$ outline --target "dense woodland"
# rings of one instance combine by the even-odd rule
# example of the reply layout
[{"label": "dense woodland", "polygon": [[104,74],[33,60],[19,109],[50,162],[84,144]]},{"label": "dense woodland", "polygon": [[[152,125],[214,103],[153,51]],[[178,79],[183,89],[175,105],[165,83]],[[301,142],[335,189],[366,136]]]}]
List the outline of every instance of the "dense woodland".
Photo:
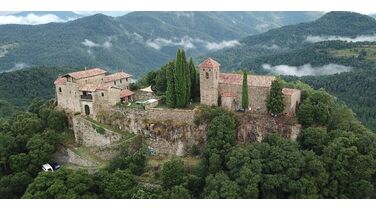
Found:
[{"label": "dense woodland", "polygon": [[38,68],[30,68],[12,72],[4,73],[0,73],[0,117],[11,116],[17,109],[24,110],[30,105],[33,99],[38,98],[45,101],[55,97],[54,81],[58,76],[69,72],[75,69],[73,68],[40,67]]},{"label": "dense woodland", "polygon": [[[375,109],[376,101],[376,70],[372,69],[366,71],[361,70],[338,74],[325,76],[305,76],[298,79],[308,84],[317,89],[324,88],[325,90],[338,98],[338,100],[343,101],[347,105],[355,112],[357,116],[366,126],[376,132],[376,107]],[[299,78],[293,77],[289,77],[285,76],[284,79],[287,80],[296,80]]]},{"label": "dense woodland", "polygon": [[64,167],[55,172],[40,172],[40,164],[51,161],[51,154],[55,151],[56,145],[64,139],[65,126],[65,118],[63,114],[54,110],[52,105],[34,101],[27,112],[17,113],[9,119],[1,122],[0,146],[1,160],[0,198],[7,198],[214,198],[375,198],[376,150],[376,135],[362,125],[355,117],[351,110],[323,90],[314,90],[305,84],[300,82],[288,84],[304,90],[304,97],[298,113],[298,120],[304,127],[296,142],[290,141],[277,135],[270,135],[260,143],[254,143],[243,146],[236,143],[237,116],[223,109],[214,107],[204,107],[195,120],[196,125],[204,122],[208,124],[208,141],[205,147],[196,149],[194,153],[202,162],[188,169],[183,160],[177,157],[167,160],[160,171],[154,173],[155,185],[144,184],[137,179],[145,170],[149,155],[148,147],[141,142],[130,142],[125,144],[119,157],[112,160],[107,167],[91,174],[84,170],[72,170]]}]

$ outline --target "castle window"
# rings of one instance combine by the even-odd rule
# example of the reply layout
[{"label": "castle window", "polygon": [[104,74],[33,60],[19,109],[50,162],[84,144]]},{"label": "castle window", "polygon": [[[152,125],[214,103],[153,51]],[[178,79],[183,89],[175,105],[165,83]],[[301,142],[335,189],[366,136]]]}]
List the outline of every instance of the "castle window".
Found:
[{"label": "castle window", "polygon": [[116,85],[116,81],[114,81],[114,85]]},{"label": "castle window", "polygon": [[126,86],[127,89],[129,89],[129,86]]},{"label": "castle window", "polygon": [[208,72],[204,73],[206,74],[206,79],[209,79],[209,73]]},{"label": "castle window", "polygon": [[102,91],[101,96],[104,97],[104,93]]},{"label": "castle window", "polygon": [[59,88],[59,92],[62,92],[62,90],[60,86]]},{"label": "castle window", "polygon": [[122,80],[120,78],[120,83],[122,83]]},{"label": "castle window", "polygon": [[126,78],[126,82],[128,82],[128,78]]}]

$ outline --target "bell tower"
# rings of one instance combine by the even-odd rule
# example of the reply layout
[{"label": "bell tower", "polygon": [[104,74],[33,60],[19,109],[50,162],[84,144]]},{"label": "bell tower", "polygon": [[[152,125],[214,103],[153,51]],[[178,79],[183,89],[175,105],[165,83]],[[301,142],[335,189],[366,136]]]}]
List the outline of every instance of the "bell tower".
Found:
[{"label": "bell tower", "polygon": [[211,58],[209,58],[205,60],[199,65],[200,79],[200,98],[201,104],[212,106],[212,105],[217,106],[218,106],[218,101],[219,89],[218,91],[219,84],[220,64],[216,61]]}]

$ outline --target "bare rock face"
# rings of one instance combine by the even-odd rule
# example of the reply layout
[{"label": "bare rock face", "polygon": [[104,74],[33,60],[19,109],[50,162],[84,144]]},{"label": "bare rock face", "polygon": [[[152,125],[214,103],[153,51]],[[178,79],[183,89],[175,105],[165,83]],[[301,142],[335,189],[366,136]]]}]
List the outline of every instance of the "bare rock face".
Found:
[{"label": "bare rock face", "polygon": [[[207,124],[196,125],[193,123],[194,111],[185,110],[163,109],[144,110],[128,108],[115,108],[110,111],[97,117],[98,121],[116,128],[134,133],[142,136],[148,145],[159,154],[180,155],[187,155],[191,150],[192,146],[204,146],[206,142]],[[295,140],[300,131],[300,126],[293,124],[291,118],[283,116],[274,118],[268,115],[253,114],[249,113],[237,113],[238,119],[237,139],[239,143],[243,143],[260,142],[269,134],[277,133],[286,138]]]},{"label": "bare rock face", "polygon": [[261,142],[264,137],[270,134],[278,134],[286,138],[290,139],[295,140],[300,131],[300,125],[295,125],[290,122],[293,121],[289,118],[284,116],[278,117],[272,117],[268,115],[262,115],[249,113],[245,113],[238,117],[239,123],[237,137],[238,142],[242,143],[251,142]]}]

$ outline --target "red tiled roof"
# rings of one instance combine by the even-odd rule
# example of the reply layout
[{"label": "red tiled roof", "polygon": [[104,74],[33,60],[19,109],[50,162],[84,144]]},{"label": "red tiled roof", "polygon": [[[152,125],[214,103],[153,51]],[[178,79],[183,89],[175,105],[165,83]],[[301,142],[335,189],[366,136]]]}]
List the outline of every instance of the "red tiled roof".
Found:
[{"label": "red tiled roof", "polygon": [[107,90],[112,87],[111,86],[107,86],[102,84],[86,84],[79,87],[80,92],[81,91],[88,91],[93,92],[97,90]]},{"label": "red tiled roof", "polygon": [[123,90],[122,90],[120,94],[120,96],[121,98],[130,96],[134,94],[135,93],[127,89]]},{"label": "red tiled roof", "polygon": [[116,72],[118,73],[111,74],[105,77],[104,80],[106,82],[111,82],[116,80],[128,78],[132,76],[133,75],[128,74],[124,72]]},{"label": "red tiled roof", "polygon": [[74,72],[67,74],[67,75],[72,77],[76,79],[87,78],[87,77],[91,77],[103,74],[107,73],[106,72],[105,70],[98,68],[92,68],[94,69],[90,69],[81,71]]},{"label": "red tiled roof", "polygon": [[79,87],[80,92],[81,91],[90,91],[92,92],[97,90],[98,85],[96,84],[86,84]]},{"label": "red tiled roof", "polygon": [[67,80],[65,77],[58,77],[54,82],[55,85],[65,85]]},{"label": "red tiled roof", "polygon": [[209,58],[205,60],[200,64],[199,65],[200,68],[216,68],[220,66],[220,64],[216,61],[211,58]]},{"label": "red tiled roof", "polygon": [[[263,87],[267,87],[271,86],[272,81],[275,79],[275,76],[266,76],[252,75],[248,75],[248,86]],[[219,78],[219,83],[227,84],[242,85],[243,81],[243,75],[242,74],[224,73],[220,73]]]},{"label": "red tiled roof", "polygon": [[289,96],[293,95],[293,93],[300,91],[297,89],[287,88],[283,88],[282,91],[283,94],[287,96]]}]

